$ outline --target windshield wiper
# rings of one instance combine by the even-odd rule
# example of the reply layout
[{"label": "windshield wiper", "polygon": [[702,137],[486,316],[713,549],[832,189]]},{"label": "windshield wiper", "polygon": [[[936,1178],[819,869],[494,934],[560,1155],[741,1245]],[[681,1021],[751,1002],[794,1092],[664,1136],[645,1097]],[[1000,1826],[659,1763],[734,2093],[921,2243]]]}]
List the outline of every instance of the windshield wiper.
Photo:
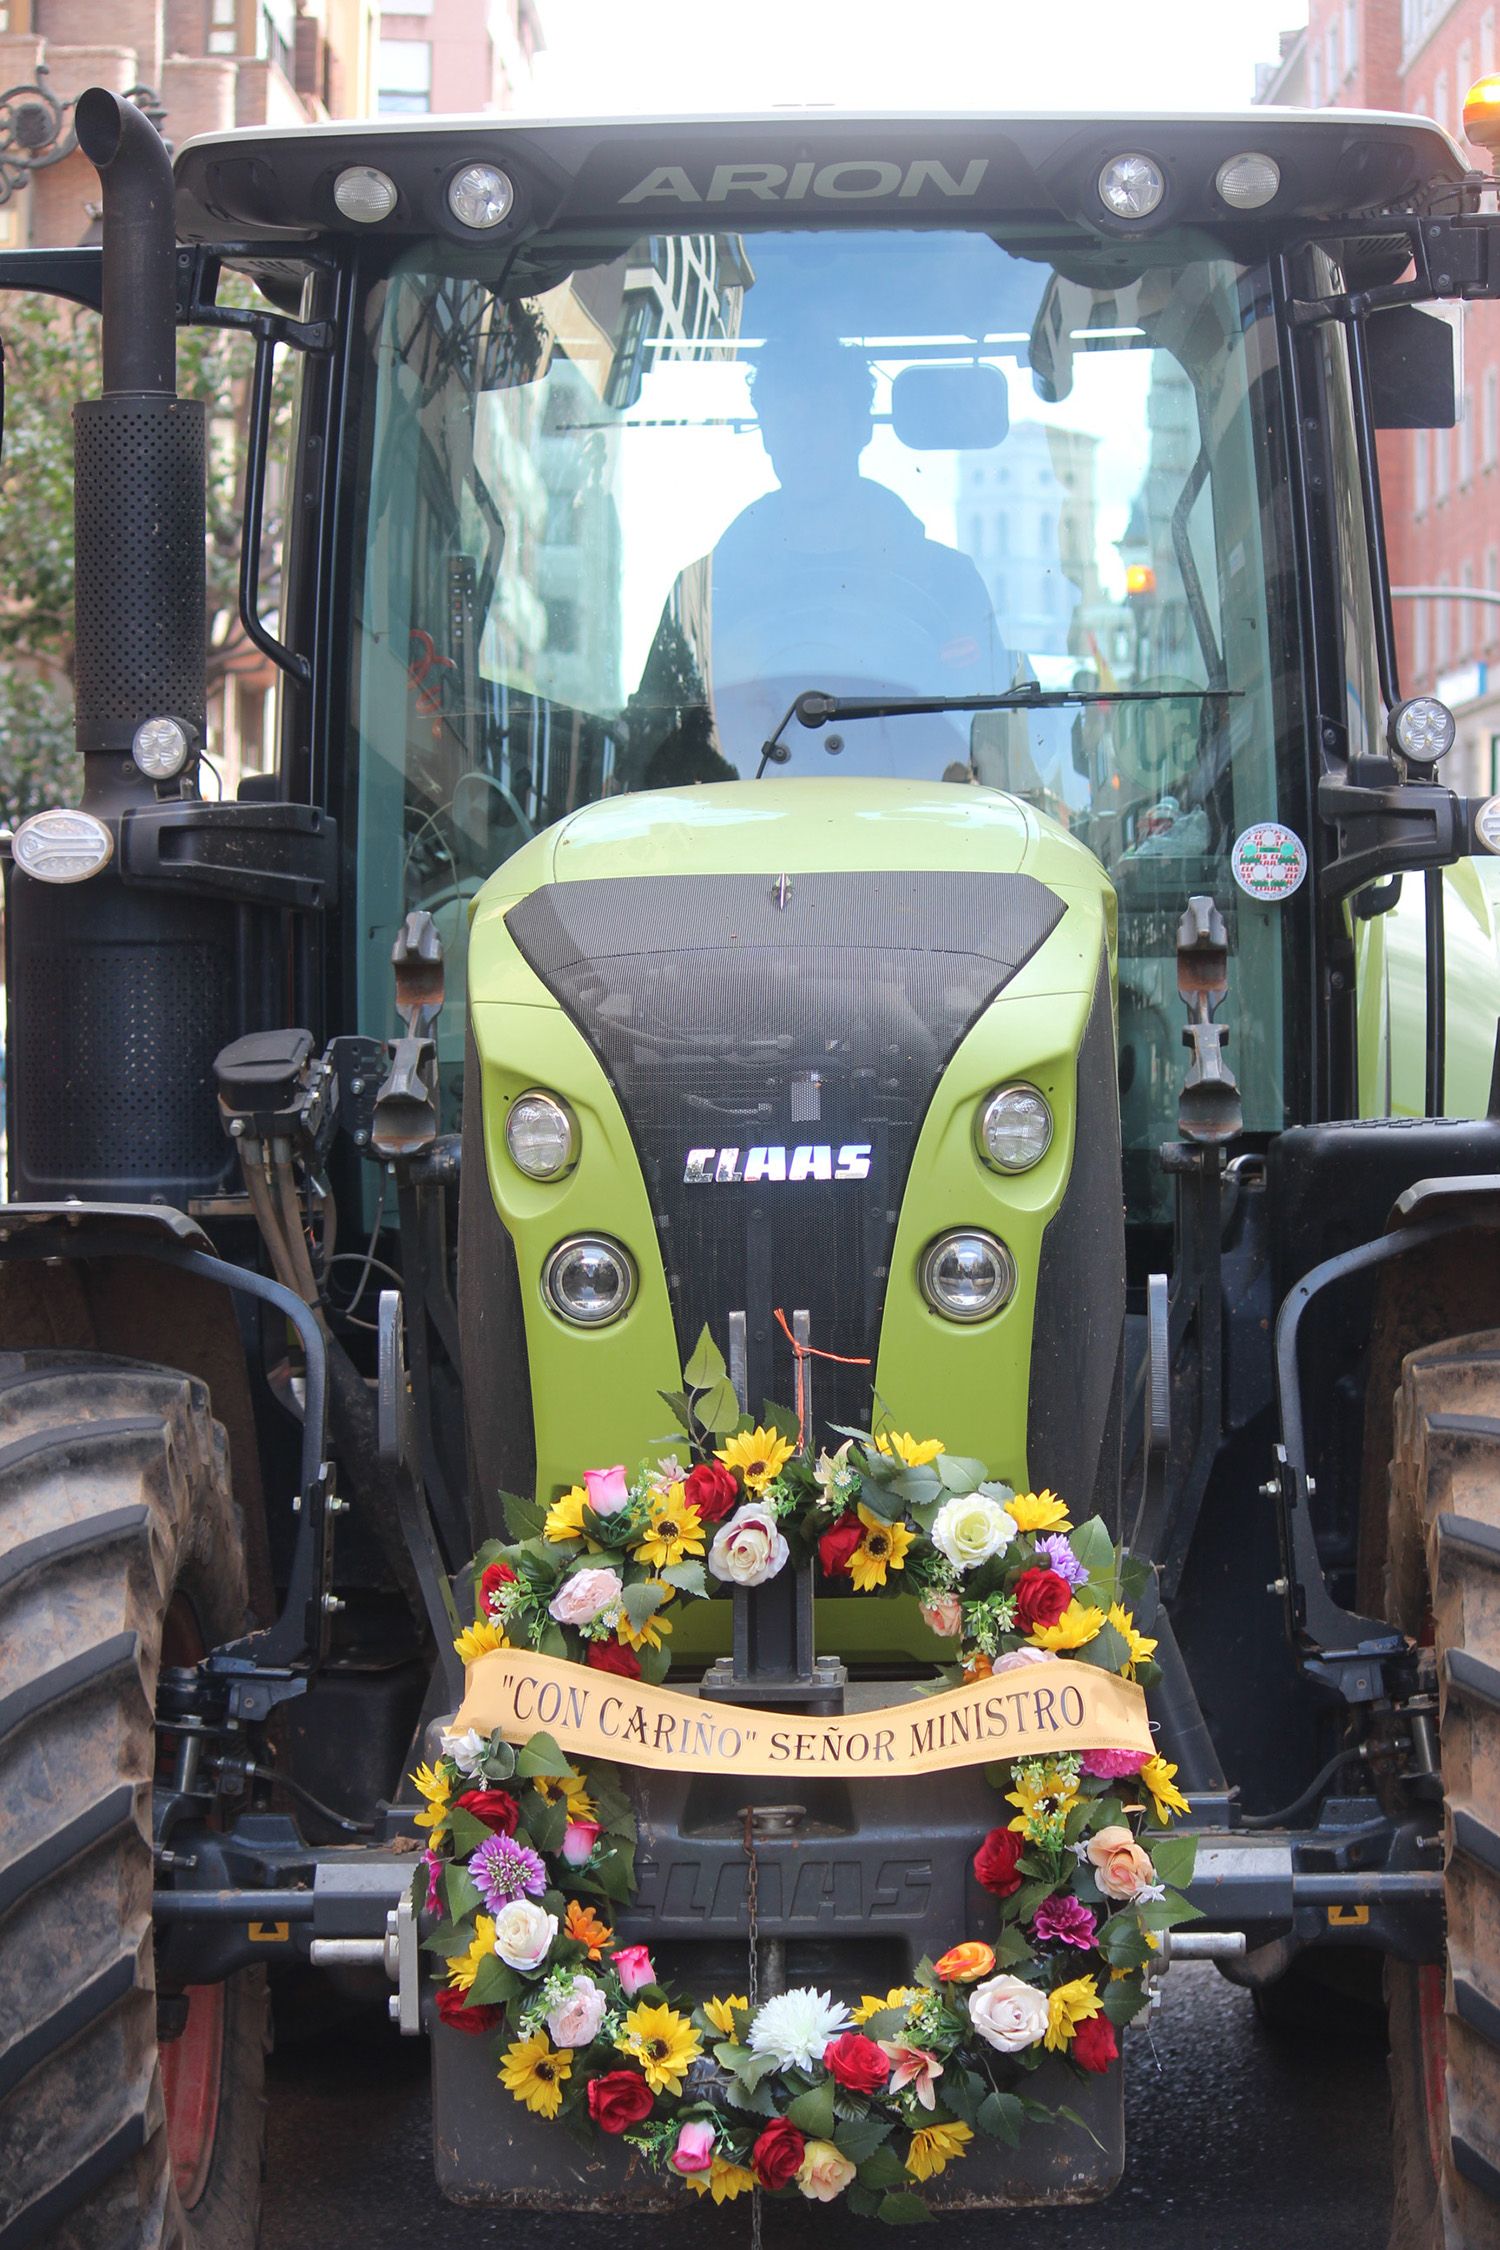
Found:
[{"label": "windshield wiper", "polygon": [[803,691],[793,701],[772,736],[764,744],[754,779],[761,778],[768,763],[781,765],[790,761],[792,750],[781,738],[795,717],[807,729],[817,729],[832,721],[969,711],[1046,709],[1150,702],[1224,699],[1243,693],[1222,688],[1200,688],[1097,691],[1046,690],[1037,682],[1028,682],[1001,694],[942,697],[840,697],[816,690]]}]

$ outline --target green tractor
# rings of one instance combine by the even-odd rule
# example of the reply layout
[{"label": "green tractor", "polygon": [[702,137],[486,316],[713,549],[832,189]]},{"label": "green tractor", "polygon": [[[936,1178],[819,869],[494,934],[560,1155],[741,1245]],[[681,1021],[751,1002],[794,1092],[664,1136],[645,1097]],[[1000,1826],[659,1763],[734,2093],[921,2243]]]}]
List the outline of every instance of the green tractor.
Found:
[{"label": "green tractor", "polygon": [[[104,196],[103,248],[0,258],[0,280],[102,313],[104,394],[76,407],[78,802],[24,822],[6,859],[9,1192],[0,1228],[0,2244],[254,2244],[267,2025],[337,1999],[431,2039],[438,2184],[458,2202],[619,2211],[778,2189],[889,2216],[1101,2197],[1123,2166],[1122,2027],[1174,1957],[1209,1958],[1268,2007],[1373,1978],[1389,1997],[1399,2250],[1500,2243],[1500,1278],[1495,998],[1447,969],[1484,951],[1500,809],[1441,783],[1452,716],[1399,689],[1375,434],[1455,419],[1451,329],[1424,302],[1500,294],[1497,227],[1453,142],[1428,122],[1339,112],[1198,119],[804,116],[605,125],[445,120],[228,134],[168,154],[141,112],[97,90],[76,111]],[[241,627],[280,678],[275,772],[205,795],[204,412],[175,393],[176,326],[249,336]],[[278,606],[260,600],[277,364],[297,378]],[[1197,1856],[1139,1829],[1147,1768],[1188,1805]],[[610,1521],[649,1508],[658,1581],[642,1595]],[[1077,1725],[1089,1663],[1136,1736]],[[985,1585],[986,1635],[954,1665],[954,1618]],[[918,1746],[901,1773],[878,1770],[897,1712]]]}]

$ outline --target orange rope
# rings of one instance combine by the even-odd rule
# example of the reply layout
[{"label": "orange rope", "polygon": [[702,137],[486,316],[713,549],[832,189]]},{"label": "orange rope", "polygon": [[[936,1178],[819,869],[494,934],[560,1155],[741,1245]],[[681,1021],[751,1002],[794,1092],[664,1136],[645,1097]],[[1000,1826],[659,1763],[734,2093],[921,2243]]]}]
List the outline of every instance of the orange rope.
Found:
[{"label": "orange rope", "polygon": [[871,1359],[837,1354],[801,1343],[794,1335],[782,1308],[774,1308],[774,1316],[793,1350],[795,1375],[795,1399],[798,1424],[798,1452],[802,1451],[806,1442],[806,1360],[814,1358],[845,1365],[871,1366]]}]

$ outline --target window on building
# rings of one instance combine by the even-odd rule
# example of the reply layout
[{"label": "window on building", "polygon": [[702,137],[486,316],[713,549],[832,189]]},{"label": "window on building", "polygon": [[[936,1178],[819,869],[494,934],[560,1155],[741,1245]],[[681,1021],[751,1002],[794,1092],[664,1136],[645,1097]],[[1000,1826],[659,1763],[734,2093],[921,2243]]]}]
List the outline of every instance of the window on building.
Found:
[{"label": "window on building", "polygon": [[[1446,663],[1449,655],[1450,611],[1452,605],[1443,599],[1434,603],[1434,639],[1433,658],[1435,666],[1440,670]],[[1442,587],[1448,586],[1449,580],[1446,572],[1439,574],[1436,583]]]},{"label": "window on building", "polygon": [[1449,84],[1447,72],[1439,72],[1435,80],[1431,114],[1437,123],[1446,130],[1449,124],[1448,112]]},{"label": "window on building", "polygon": [[1345,0],[1344,15],[1344,55],[1346,71],[1351,73],[1356,69],[1358,61],[1358,11],[1357,0]]},{"label": "window on building", "polygon": [[1429,456],[1428,433],[1420,428],[1413,433],[1413,502],[1414,514],[1419,517],[1426,513],[1429,497]]},{"label": "window on building", "polygon": [[1500,455],[1500,367],[1492,366],[1485,370],[1482,392],[1481,463],[1487,471],[1494,468]]},{"label": "window on building", "polygon": [[[1456,614],[1455,625],[1456,653],[1462,656],[1473,650],[1478,637],[1474,630],[1474,618],[1477,605],[1469,601],[1461,601],[1455,605]],[[1475,583],[1473,562],[1465,560],[1460,571],[1460,585],[1466,591],[1473,591]]]},{"label": "window on building", "polygon": [[1434,501],[1440,505],[1447,499],[1449,486],[1449,432],[1445,429],[1437,429],[1432,432],[1432,489]]},{"label": "window on building", "polygon": [[382,114],[426,114],[431,108],[432,46],[427,40],[383,39],[379,42],[377,107]]},{"label": "window on building", "polygon": [[1466,40],[1460,45],[1457,56],[1456,77],[1457,98],[1461,105],[1468,88],[1472,83],[1474,78],[1471,43]]},{"label": "window on building", "polygon": [[239,44],[237,33],[237,0],[211,0],[210,26],[208,36],[208,52],[212,55],[232,55],[237,52]]},{"label": "window on building", "polygon": [[1339,57],[1340,49],[1339,24],[1336,18],[1328,24],[1325,40],[1325,53],[1326,71],[1329,100],[1336,99],[1341,77]]},{"label": "window on building", "polygon": [[1480,72],[1486,75],[1494,70],[1496,57],[1496,17],[1494,7],[1487,7],[1481,17],[1479,38]]},{"label": "window on building", "polygon": [[1460,489],[1466,489],[1472,481],[1474,466],[1474,413],[1472,388],[1466,388],[1460,402],[1460,416],[1457,428],[1458,478]]},{"label": "window on building", "polygon": [[1426,601],[1419,601],[1415,604],[1414,633],[1414,667],[1416,678],[1413,685],[1425,685],[1430,665],[1430,604]]}]

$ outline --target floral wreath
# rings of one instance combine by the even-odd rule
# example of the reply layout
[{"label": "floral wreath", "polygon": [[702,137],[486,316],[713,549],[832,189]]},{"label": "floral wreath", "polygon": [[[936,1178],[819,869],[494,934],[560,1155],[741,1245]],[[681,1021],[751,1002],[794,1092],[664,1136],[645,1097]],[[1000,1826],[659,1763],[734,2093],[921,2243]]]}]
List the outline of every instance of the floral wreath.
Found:
[{"label": "floral wreath", "polygon": [[[644,1944],[620,1944],[610,1919],[634,1897],[634,1819],[612,1768],[576,1769],[548,1734],[520,1748],[471,1730],[444,1732],[438,1760],[415,1774],[428,1841],[413,1889],[441,1979],[434,2003],[444,2025],[496,2041],[500,2083],[532,2113],[633,2145],[651,2167],[720,2204],[754,2188],[832,2202],[893,2222],[930,2216],[919,2186],[965,2155],[977,2134],[1016,2144],[1023,2123],[1083,2120],[1027,2097],[1027,2075],[1051,2052],[1085,2077],[1117,2066],[1119,2030],[1144,2008],[1158,1933],[1198,1913],[1177,1889],[1192,1875],[1194,1840],[1155,1835],[1188,1806],[1165,1759],[1122,1748],[1017,1760],[987,1769],[1010,1812],[977,1843],[973,1872],[996,1903],[996,1928],[919,1965],[913,1984],[849,2004],[813,1988],[782,1991],[753,2010],[742,1994],[673,2001]],[[884,1428],[813,1454],[798,1416],[768,1405],[757,1423],[743,1413],[706,1331],[671,1405],[692,1455],[591,1471],[547,1508],[506,1496],[511,1543],[488,1542],[475,1557],[476,1621],[454,1644],[465,1661],[513,1645],[648,1682],[665,1677],[675,1604],[762,1583],[812,1557],[826,1591],[871,1596],[915,1593],[930,1630],[955,1644],[948,1685],[1067,1656],[1148,1685],[1160,1676],[1127,1604],[1145,1589],[1150,1567],[1116,1549],[1100,1519],[1076,1527],[1051,1491],[1018,1493],[939,1442]]]}]

